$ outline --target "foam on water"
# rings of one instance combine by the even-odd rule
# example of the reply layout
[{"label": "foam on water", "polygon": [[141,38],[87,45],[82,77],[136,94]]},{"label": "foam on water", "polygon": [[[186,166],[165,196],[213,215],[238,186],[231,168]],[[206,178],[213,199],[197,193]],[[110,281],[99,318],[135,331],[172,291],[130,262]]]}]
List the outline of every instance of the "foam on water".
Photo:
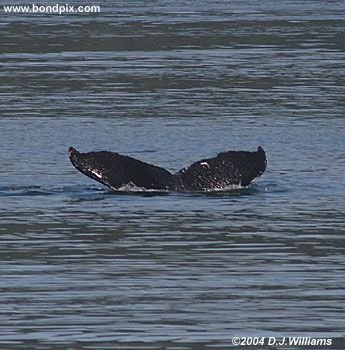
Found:
[{"label": "foam on water", "polygon": [[[115,188],[111,187],[112,190],[118,192],[159,192],[166,193],[171,192],[175,192],[177,191],[165,190],[149,189],[144,187],[140,187],[136,185],[132,182],[128,182],[130,183],[124,185],[119,188]],[[203,193],[208,192],[206,193],[219,192],[225,192],[238,190],[243,189],[248,187],[243,186],[240,184],[232,184],[234,185],[223,186],[225,187],[207,188],[203,189],[205,190],[199,191],[184,191],[182,192],[189,193]]]},{"label": "foam on water", "polygon": [[113,190],[117,192],[154,192],[161,192],[165,193],[170,191],[166,190],[162,190],[152,189],[148,189],[144,187],[140,187],[136,185],[132,182],[130,182],[118,188],[115,188],[111,187],[112,189]]}]

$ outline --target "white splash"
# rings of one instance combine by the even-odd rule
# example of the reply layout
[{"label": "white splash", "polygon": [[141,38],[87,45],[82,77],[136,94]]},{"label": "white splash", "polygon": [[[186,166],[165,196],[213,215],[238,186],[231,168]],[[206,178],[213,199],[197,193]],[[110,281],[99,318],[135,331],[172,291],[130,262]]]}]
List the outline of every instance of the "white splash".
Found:
[{"label": "white splash", "polygon": [[111,187],[114,191],[125,192],[168,192],[168,190],[146,189],[148,188],[138,186],[134,184],[134,183],[130,181],[129,183],[125,184],[118,188]]},{"label": "white splash", "polygon": [[229,191],[242,189],[246,187],[247,186],[242,186],[241,183],[237,183],[239,184],[233,184],[222,187],[218,187],[206,189],[203,191],[208,192],[224,192]]}]

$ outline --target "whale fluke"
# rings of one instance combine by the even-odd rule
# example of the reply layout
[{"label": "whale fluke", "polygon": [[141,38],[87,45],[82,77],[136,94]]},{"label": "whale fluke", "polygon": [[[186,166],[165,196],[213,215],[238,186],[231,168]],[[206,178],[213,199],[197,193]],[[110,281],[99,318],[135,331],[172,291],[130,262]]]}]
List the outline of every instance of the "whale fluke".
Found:
[{"label": "whale fluke", "polygon": [[173,186],[173,175],[168,171],[164,169],[141,161],[130,157],[121,155],[117,153],[105,151],[84,153],[81,153],[72,147],[69,147],[69,156],[72,163],[79,171],[97,181],[115,190],[120,188],[130,183],[138,187],[142,188],[160,190],[170,190]]},{"label": "whale fluke", "polygon": [[249,185],[251,181],[263,174],[266,168],[267,162],[265,151],[259,146],[256,152],[238,151],[230,151],[218,154],[217,157],[201,160],[173,174],[163,168],[146,163],[128,156],[121,155],[117,153],[105,151],[81,153],[71,146],[69,149],[69,157],[74,167],[84,174],[101,183],[115,190],[122,188],[127,185],[131,185],[149,190],[166,191],[205,191],[226,189],[232,186],[245,186]]},{"label": "whale fluke", "polygon": [[257,152],[235,151],[230,151],[218,154],[215,158],[204,159],[194,163],[190,166],[179,171],[176,175],[181,188],[188,191],[201,191],[207,189],[221,189],[233,186],[248,186],[251,181],[263,174],[266,168],[267,163],[265,151],[259,145]]}]

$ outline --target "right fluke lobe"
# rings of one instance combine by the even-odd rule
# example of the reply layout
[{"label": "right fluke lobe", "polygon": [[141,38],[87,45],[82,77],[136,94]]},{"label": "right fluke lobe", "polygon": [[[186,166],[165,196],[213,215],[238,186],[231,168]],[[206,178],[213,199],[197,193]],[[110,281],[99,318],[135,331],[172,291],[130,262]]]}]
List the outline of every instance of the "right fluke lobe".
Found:
[{"label": "right fluke lobe", "polygon": [[190,166],[179,171],[176,175],[178,179],[178,183],[180,190],[189,191],[204,191],[230,188],[236,186],[245,186],[249,185],[251,181],[263,174],[266,168],[267,163],[266,154],[262,147],[258,147],[257,152],[237,151],[230,151],[218,154],[215,158],[204,159],[194,163]]}]

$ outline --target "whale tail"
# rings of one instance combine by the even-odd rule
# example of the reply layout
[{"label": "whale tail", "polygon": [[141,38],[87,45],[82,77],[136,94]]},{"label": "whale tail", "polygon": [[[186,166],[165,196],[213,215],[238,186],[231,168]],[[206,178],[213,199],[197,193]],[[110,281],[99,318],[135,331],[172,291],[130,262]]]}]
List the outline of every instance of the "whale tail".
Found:
[{"label": "whale tail", "polygon": [[163,191],[169,190],[186,191],[202,191],[224,189],[234,186],[247,186],[252,181],[264,173],[267,163],[266,154],[262,147],[258,147],[257,152],[237,151],[230,151],[218,154],[216,157],[198,161],[174,174],[160,167],[155,166],[130,157],[121,155],[117,153],[105,151],[84,153],[80,153],[75,148],[69,147],[69,157],[74,167],[87,176],[115,190],[131,185],[141,188]]},{"label": "whale tail", "polygon": [[127,185],[134,185],[140,188],[159,190],[168,190],[172,188],[173,184],[173,175],[168,171],[164,169],[141,161],[130,157],[121,155],[117,153],[104,151],[98,152],[81,153],[71,146],[69,149],[69,157],[72,163],[80,172],[93,179],[115,190],[119,189]]}]

